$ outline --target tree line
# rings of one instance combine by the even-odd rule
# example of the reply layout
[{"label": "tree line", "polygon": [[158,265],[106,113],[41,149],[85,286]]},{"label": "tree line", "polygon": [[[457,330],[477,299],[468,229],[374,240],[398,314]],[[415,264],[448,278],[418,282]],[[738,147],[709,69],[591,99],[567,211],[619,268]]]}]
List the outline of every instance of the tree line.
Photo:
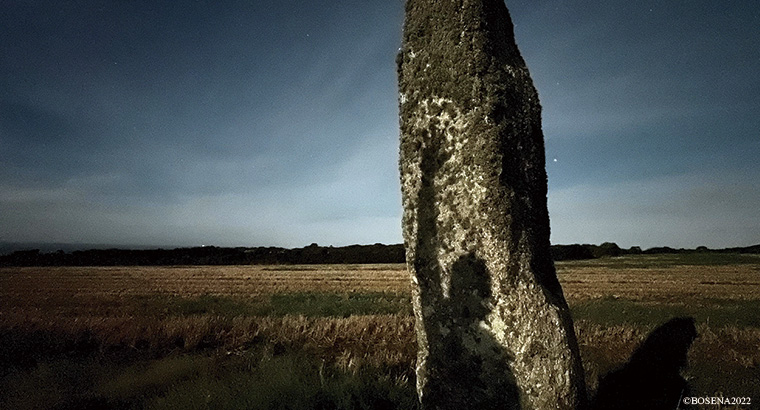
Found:
[{"label": "tree line", "polygon": [[[376,263],[405,263],[405,252],[403,244],[392,244],[354,245],[341,247],[321,246],[315,243],[302,248],[260,247],[222,247],[210,246],[167,249],[95,249],[66,252],[60,250],[53,252],[42,252],[38,249],[22,250],[5,255],[0,255],[0,266],[139,266],[202,265],[293,264],[353,264]],[[715,250],[702,247],[695,249],[677,249],[666,247],[660,247],[643,250],[639,247],[624,249],[613,243],[607,242],[600,245],[585,244],[555,245],[551,247],[552,256],[555,261],[591,259],[636,254],[656,254],[702,252],[760,253],[760,245],[741,248],[732,248]]]}]

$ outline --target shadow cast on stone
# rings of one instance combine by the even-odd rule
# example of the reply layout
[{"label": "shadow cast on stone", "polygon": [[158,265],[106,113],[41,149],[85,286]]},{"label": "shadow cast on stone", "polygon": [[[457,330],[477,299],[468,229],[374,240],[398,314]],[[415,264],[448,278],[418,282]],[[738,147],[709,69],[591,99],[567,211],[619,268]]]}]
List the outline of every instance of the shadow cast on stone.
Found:
[{"label": "shadow cast on stone", "polygon": [[[422,394],[422,409],[440,409],[519,410],[519,391],[509,365],[510,355],[481,324],[489,313],[492,296],[491,279],[485,262],[473,253],[462,255],[447,269],[441,266],[438,253],[439,241],[437,218],[439,213],[434,179],[447,157],[433,144],[423,144],[419,152],[421,176],[420,187],[416,197],[418,225],[414,247],[416,254],[413,261],[423,319],[424,336],[421,340],[427,345],[422,374],[418,366],[418,393]],[[430,131],[432,140],[445,138],[433,127]],[[421,387],[419,377],[425,378]]]},{"label": "shadow cast on stone", "polygon": [[621,409],[673,410],[688,408],[681,402],[682,398],[690,395],[688,383],[679,372],[686,367],[688,350],[697,336],[694,318],[689,317],[673,318],[652,331],[641,345],[635,350],[630,359],[624,366],[611,372],[600,379],[599,387],[591,405],[591,410]]},{"label": "shadow cast on stone", "polygon": [[[428,390],[437,392],[425,402],[425,408],[446,409],[459,409],[463,408],[513,410],[519,409],[519,392],[509,366],[509,356],[505,350],[481,324],[490,312],[491,286],[486,264],[471,253],[460,258],[450,267],[449,297],[437,300],[436,320],[426,323],[427,333],[439,337],[441,343],[431,346],[429,383]],[[443,401],[438,403],[436,397]]]}]

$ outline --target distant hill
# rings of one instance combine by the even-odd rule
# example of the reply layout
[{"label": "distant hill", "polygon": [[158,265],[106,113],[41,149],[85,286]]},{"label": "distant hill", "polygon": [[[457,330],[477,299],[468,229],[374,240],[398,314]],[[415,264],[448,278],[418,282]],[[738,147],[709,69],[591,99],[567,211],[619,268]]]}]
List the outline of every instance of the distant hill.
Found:
[{"label": "distant hill", "polygon": [[[382,244],[366,245],[355,245],[340,247],[320,246],[315,243],[306,247],[290,249],[275,247],[238,247],[232,248],[211,246],[168,249],[105,249],[101,247],[85,250],[68,250],[60,244],[50,244],[36,248],[16,249],[7,254],[0,256],[0,266],[126,266],[175,265],[235,265],[258,264],[352,264],[375,263],[405,263],[405,249],[402,244],[386,245]],[[713,249],[702,247],[695,249],[676,249],[665,247],[653,248],[642,251],[639,247],[623,249],[614,243],[607,242],[600,245],[583,244],[561,245],[553,245],[551,249],[554,261],[590,259],[635,254],[690,253],[708,252],[731,253],[760,253],[760,245],[739,248]]]}]

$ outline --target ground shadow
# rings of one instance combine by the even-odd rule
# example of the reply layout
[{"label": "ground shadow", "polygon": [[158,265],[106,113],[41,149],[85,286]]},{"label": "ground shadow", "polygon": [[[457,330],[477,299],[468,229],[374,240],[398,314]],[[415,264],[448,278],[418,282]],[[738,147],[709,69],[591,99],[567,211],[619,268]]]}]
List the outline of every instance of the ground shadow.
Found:
[{"label": "ground shadow", "polygon": [[591,410],[601,410],[614,409],[625,410],[629,409],[668,410],[689,408],[682,403],[682,398],[690,395],[688,384],[679,372],[687,365],[687,353],[697,335],[694,318],[689,317],[672,319],[653,330],[642,344],[635,350],[630,359],[624,366],[606,375],[600,379],[598,391],[592,402]]}]

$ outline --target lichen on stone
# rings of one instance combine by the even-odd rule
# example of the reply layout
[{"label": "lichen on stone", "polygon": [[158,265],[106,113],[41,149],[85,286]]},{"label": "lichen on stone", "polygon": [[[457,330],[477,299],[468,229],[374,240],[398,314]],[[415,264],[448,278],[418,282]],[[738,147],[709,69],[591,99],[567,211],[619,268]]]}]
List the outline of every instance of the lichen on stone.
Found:
[{"label": "lichen on stone", "polygon": [[437,1],[407,0],[403,43],[398,58],[400,126],[401,132],[399,169],[401,174],[404,240],[412,283],[418,345],[418,391],[424,408],[467,408],[572,409],[585,401],[582,371],[569,313],[549,253],[549,225],[547,208],[545,159],[538,96],[515,43],[508,11],[500,0]]}]

